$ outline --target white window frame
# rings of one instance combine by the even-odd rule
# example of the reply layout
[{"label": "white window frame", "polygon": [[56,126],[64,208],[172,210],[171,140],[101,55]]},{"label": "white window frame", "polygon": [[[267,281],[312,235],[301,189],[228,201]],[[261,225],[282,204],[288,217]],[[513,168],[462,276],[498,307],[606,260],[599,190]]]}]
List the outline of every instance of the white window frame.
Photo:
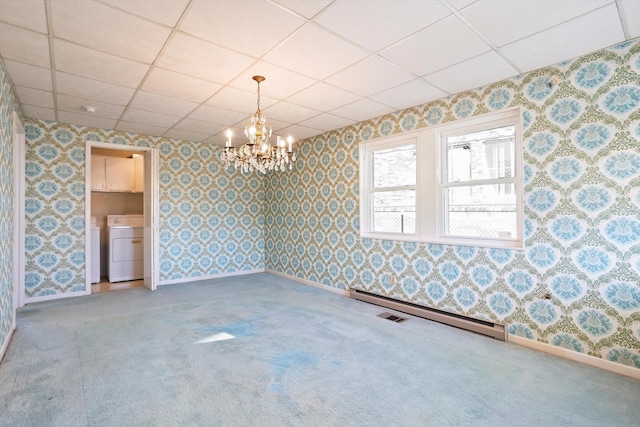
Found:
[{"label": "white window frame", "polygon": [[[523,227],[524,217],[523,203],[522,112],[520,106],[506,109],[427,128],[414,132],[410,132],[360,143],[360,235],[364,238],[369,238],[481,247],[520,249],[524,247]],[[445,235],[446,188],[457,185],[445,183],[446,163],[446,137],[509,125],[514,125],[516,138],[514,150],[514,176],[509,179],[509,183],[514,183],[516,190],[516,236],[509,238],[483,238]],[[373,193],[373,152],[410,144],[412,140],[416,142],[416,165],[417,169],[416,194],[416,225],[415,234],[376,232],[372,230],[373,222],[372,218],[371,197]],[[482,184],[507,183],[504,179],[482,180]]]},{"label": "white window frame", "polygon": [[[419,174],[420,166],[420,146],[416,134],[403,134],[403,135],[376,141],[365,144],[360,144],[359,148],[360,162],[360,227],[363,237],[409,241],[416,241],[420,239],[420,206],[421,182]],[[414,233],[397,233],[373,231],[373,211],[372,207],[373,195],[378,192],[406,190],[414,189],[416,197],[416,221]],[[378,188],[374,187],[373,153],[379,151],[410,145],[415,143],[416,149],[416,184],[412,185]],[[362,166],[366,163],[366,167]]]}]

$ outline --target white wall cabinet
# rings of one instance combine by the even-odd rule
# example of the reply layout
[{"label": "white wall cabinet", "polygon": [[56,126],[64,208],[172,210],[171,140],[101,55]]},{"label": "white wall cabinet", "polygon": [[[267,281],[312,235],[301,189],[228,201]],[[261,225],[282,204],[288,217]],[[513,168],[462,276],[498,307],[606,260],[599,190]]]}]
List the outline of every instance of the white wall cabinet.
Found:
[{"label": "white wall cabinet", "polygon": [[133,159],[134,163],[134,192],[144,192],[144,157],[140,155],[134,155]]},{"label": "white wall cabinet", "polygon": [[106,169],[106,156],[92,155],[91,158],[91,191],[106,191],[106,179],[105,175]]},{"label": "white wall cabinet", "polygon": [[111,157],[96,155],[92,155],[91,187],[92,191],[125,192],[139,192],[143,191],[142,178],[139,179],[140,185],[136,181],[136,160],[132,158]]}]

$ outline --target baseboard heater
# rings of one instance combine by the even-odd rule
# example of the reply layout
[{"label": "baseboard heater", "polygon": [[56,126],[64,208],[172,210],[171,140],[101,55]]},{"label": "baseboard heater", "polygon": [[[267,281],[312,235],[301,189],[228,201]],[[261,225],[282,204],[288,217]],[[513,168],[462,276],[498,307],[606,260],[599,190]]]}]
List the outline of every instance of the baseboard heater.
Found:
[{"label": "baseboard heater", "polygon": [[356,289],[349,289],[349,297],[359,300],[381,306],[398,311],[438,322],[491,337],[503,341],[507,340],[506,330],[503,325],[443,311],[431,308],[408,302],[398,300]]}]

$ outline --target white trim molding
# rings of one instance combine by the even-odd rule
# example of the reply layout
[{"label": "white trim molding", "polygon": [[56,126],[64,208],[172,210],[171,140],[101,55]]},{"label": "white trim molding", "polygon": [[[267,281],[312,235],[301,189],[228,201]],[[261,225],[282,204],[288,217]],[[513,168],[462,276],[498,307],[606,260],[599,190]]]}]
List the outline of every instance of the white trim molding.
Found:
[{"label": "white trim molding", "polygon": [[640,369],[615,362],[594,356],[555,346],[515,335],[508,335],[508,336],[508,342],[509,342],[536,350],[551,354],[577,362],[640,380]]},{"label": "white trim molding", "polygon": [[14,321],[8,333],[5,341],[0,349],[0,363],[1,363],[4,357],[12,338],[14,333],[16,329],[16,323],[14,318]]},{"label": "white trim molding", "polygon": [[189,277],[160,281],[159,284],[160,286],[176,284],[207,280],[227,277],[247,275],[265,272],[265,269],[254,269],[250,270],[247,270],[216,274],[203,276]]},{"label": "white trim molding", "polygon": [[266,268],[265,272],[271,274],[292,280],[300,283],[319,288],[323,290],[335,293],[344,296],[349,297],[349,291],[337,288],[320,283],[304,279],[291,275],[273,270],[267,269]]},{"label": "white trim molding", "polygon": [[[522,250],[524,246],[523,228],[524,220],[524,202],[522,161],[522,108],[517,106],[508,108],[396,135],[364,141],[359,143],[360,237],[367,238],[400,241],[408,241],[452,245]],[[447,231],[448,211],[446,194],[450,188],[466,188],[497,185],[513,185],[515,190],[515,236],[496,237],[462,236],[451,234]],[[476,179],[448,182],[446,171],[449,162],[446,147],[446,138],[506,126],[514,126],[513,164],[511,177]],[[406,214],[415,208],[415,229],[405,233],[403,229],[399,232],[380,231],[375,229],[374,206],[375,194],[415,192],[415,206],[405,206]],[[415,182],[409,177],[401,177],[407,181],[387,186],[376,186],[374,156],[378,153],[403,147],[415,147],[415,162],[408,160],[411,164],[406,166],[416,170]],[[399,222],[402,223],[402,212],[398,210]],[[503,231],[511,233],[511,228]]]},{"label": "white trim molding", "polygon": [[26,298],[24,302],[27,304],[46,301],[68,298],[87,295],[85,291],[79,291],[62,293],[49,295],[41,296]]}]

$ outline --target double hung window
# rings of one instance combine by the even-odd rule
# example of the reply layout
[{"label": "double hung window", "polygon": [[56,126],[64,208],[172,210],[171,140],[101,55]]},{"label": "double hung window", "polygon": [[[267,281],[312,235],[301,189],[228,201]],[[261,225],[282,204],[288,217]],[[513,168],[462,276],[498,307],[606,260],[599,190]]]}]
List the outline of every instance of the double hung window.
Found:
[{"label": "double hung window", "polygon": [[361,145],[361,236],[366,237],[492,247],[522,247],[522,230],[521,115],[519,109],[509,109],[443,125],[389,139],[368,142]]}]

